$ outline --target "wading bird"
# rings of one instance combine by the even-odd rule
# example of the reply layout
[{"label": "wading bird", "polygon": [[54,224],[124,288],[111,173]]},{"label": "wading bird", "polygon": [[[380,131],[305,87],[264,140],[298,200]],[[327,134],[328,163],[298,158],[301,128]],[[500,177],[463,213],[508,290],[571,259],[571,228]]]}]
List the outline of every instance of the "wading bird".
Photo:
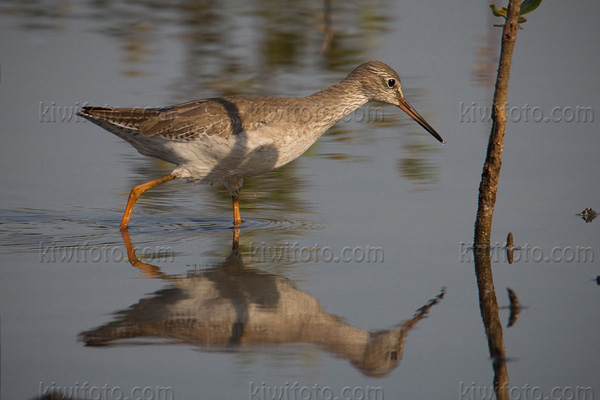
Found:
[{"label": "wading bird", "polygon": [[136,201],[143,192],[173,179],[184,179],[196,183],[222,183],[230,192],[233,202],[234,226],[241,225],[238,198],[244,178],[260,175],[282,166],[299,157],[331,127],[341,119],[369,101],[376,101],[398,106],[443,144],[442,138],[408,102],[403,95],[399,76],[392,68],[382,62],[371,61],[359,65],[342,81],[306,97],[298,98],[264,97],[245,98],[239,97],[208,98],[162,108],[130,108],[84,107],[78,114],[128,142],[142,154],[175,164],[176,168],[169,174],[134,187],[131,191],[120,227],[122,231],[127,228]]}]

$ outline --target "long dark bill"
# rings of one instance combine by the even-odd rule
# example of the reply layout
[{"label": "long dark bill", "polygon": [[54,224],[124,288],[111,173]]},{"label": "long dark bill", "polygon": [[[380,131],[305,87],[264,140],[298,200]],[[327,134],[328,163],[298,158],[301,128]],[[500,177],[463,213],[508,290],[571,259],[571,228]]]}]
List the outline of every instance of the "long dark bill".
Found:
[{"label": "long dark bill", "polygon": [[429,124],[405,99],[402,99],[398,107],[408,114],[412,118],[420,125],[425,129],[440,142],[445,145],[445,141],[443,139]]}]

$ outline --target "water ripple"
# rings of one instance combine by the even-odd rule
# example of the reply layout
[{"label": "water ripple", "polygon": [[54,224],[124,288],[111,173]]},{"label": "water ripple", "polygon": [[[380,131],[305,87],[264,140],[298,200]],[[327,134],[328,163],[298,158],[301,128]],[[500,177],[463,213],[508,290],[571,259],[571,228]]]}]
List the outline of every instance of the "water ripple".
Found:
[{"label": "water ripple", "polygon": [[[44,244],[59,244],[63,246],[75,246],[100,244],[105,245],[122,245],[121,236],[118,228],[121,215],[120,210],[74,208],[67,213],[51,210],[21,208],[10,210],[0,209],[0,254],[36,252]],[[160,213],[138,218],[129,230],[137,235],[139,244],[150,243],[165,239],[165,233],[168,233],[168,242],[182,242],[197,237],[193,233],[213,231],[227,231],[233,228],[231,218],[194,218],[184,217],[178,213],[174,215]],[[279,235],[301,235],[326,228],[326,223],[305,219],[285,218],[281,219],[272,217],[256,218],[244,218],[240,229],[243,235],[249,235],[255,232]]]}]

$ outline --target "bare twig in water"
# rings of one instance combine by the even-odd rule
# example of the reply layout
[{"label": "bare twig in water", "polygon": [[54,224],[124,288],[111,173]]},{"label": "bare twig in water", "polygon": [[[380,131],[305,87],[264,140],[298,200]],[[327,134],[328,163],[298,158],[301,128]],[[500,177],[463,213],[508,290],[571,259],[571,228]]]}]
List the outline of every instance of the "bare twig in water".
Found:
[{"label": "bare twig in water", "polygon": [[508,17],[503,32],[501,55],[496,83],[492,112],[493,123],[488,145],[486,158],[479,190],[479,198],[475,236],[475,244],[485,246],[490,244],[490,234],[502,160],[502,155],[507,117],[506,116],[506,107],[512,57],[518,31],[517,20],[520,8],[520,1],[510,1],[508,11]]},{"label": "bare twig in water", "polygon": [[480,310],[486,333],[490,355],[493,361],[495,394],[497,399],[504,400],[509,399],[508,386],[508,377],[502,327],[499,317],[497,300],[494,287],[489,248],[494,207],[496,200],[507,117],[506,112],[507,95],[513,52],[518,30],[518,19],[520,11],[520,0],[510,0],[507,12],[507,18],[503,30],[501,54],[500,58],[492,111],[493,123],[480,185],[477,217],[475,227],[474,243],[475,267],[479,296]]}]

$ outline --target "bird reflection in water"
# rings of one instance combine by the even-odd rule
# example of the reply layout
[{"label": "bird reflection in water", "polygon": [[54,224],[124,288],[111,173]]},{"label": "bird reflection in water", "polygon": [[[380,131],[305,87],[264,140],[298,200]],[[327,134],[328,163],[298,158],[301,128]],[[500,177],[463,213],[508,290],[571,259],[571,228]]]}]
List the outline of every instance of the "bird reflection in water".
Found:
[{"label": "bird reflection in water", "polygon": [[166,275],[156,266],[142,262],[137,258],[128,231],[122,232],[131,265],[153,276],[169,282],[168,286],[124,310],[115,312],[115,320],[97,328],[81,333],[80,338],[87,346],[152,345],[148,339],[158,339],[160,343],[185,344],[229,352],[248,347],[308,343],[348,361],[367,376],[384,376],[398,366],[403,354],[406,335],[445,295],[445,290],[415,312],[412,318],[389,329],[380,331],[368,331],[349,325],[339,316],[325,312],[317,299],[296,287],[288,279],[275,274],[262,272],[258,269],[245,267],[239,249],[239,230],[235,228],[231,254],[220,264],[206,270],[190,272],[184,277]]}]

